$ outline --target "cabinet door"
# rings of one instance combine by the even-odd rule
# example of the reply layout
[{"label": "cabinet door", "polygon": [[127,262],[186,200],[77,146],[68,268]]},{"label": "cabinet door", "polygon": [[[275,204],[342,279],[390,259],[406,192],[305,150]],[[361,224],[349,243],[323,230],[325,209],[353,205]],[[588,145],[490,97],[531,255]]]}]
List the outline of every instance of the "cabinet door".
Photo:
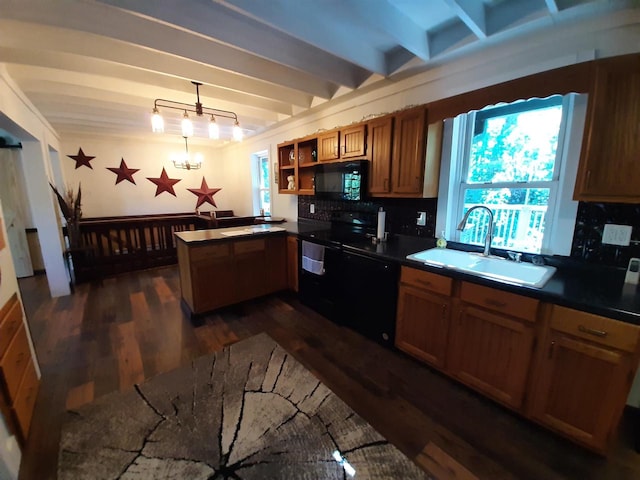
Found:
[{"label": "cabinet door", "polygon": [[617,424],[624,402],[630,381],[627,377],[632,373],[631,355],[619,352],[578,339],[552,330],[548,338],[547,344],[542,346],[544,354],[541,362],[532,400],[531,413],[534,419],[586,445],[603,452],[608,442],[608,437]]},{"label": "cabinet door", "polygon": [[234,266],[232,257],[225,258],[212,258],[192,263],[193,313],[200,313],[235,303],[236,301],[236,291],[234,287]]},{"label": "cabinet door", "polygon": [[426,138],[425,125],[426,110],[422,108],[416,108],[401,113],[395,116],[392,167],[392,192],[399,194],[410,194],[421,197],[424,171]]},{"label": "cabinet door", "polygon": [[456,313],[456,318],[452,322],[452,335],[448,355],[448,369],[452,375],[464,383],[515,409],[521,407],[532,354],[534,339],[534,329],[529,323],[473,307],[462,303]]},{"label": "cabinet door", "polygon": [[341,139],[341,158],[348,158],[361,157],[365,155],[366,125],[359,125],[349,128],[343,129],[340,131]]},{"label": "cabinet door", "polygon": [[369,193],[372,195],[389,193],[391,185],[391,149],[393,117],[384,117],[370,122],[368,126],[368,139],[370,163],[369,178]]},{"label": "cabinet door", "polygon": [[287,236],[287,280],[289,289],[298,292],[298,242],[296,236]]},{"label": "cabinet door", "polygon": [[574,199],[588,201],[638,202],[640,198],[640,134],[639,126],[640,122],[640,56],[635,55],[603,60],[596,63],[593,92],[590,96],[579,170],[574,195]]},{"label": "cabinet door", "polygon": [[318,137],[318,161],[323,161],[334,160],[339,159],[339,145],[340,135],[339,131],[329,133],[325,134]]},{"label": "cabinet door", "polygon": [[402,284],[399,291],[399,298],[396,328],[396,346],[407,353],[432,365],[440,368],[444,367],[450,316],[450,298],[434,294]]}]

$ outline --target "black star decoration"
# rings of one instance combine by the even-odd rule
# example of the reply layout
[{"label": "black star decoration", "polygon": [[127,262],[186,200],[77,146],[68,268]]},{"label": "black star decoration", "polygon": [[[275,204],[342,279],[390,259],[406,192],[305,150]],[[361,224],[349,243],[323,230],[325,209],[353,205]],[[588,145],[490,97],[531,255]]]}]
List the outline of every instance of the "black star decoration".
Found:
[{"label": "black star decoration", "polygon": [[147,177],[148,180],[157,185],[155,197],[164,192],[167,192],[174,196],[176,196],[173,186],[182,179],[175,179],[169,178],[166,172],[164,166],[160,177],[156,178]]},{"label": "black star decoration", "polygon": [[186,189],[198,197],[196,208],[200,207],[203,203],[208,203],[216,207],[217,206],[213,197],[222,188],[209,188],[204,177],[202,178],[201,187],[198,189]]},{"label": "black star decoration", "polygon": [[75,168],[76,169],[83,165],[93,169],[90,163],[91,160],[95,158],[95,156],[86,156],[80,147],[77,155],[68,155],[68,157],[73,159],[76,163]]},{"label": "black star decoration", "polygon": [[129,168],[122,157],[120,165],[118,168],[112,167],[107,167],[107,169],[116,174],[117,178],[115,183],[116,185],[125,179],[135,185],[135,181],[133,178],[133,174],[140,170],[138,169]]}]

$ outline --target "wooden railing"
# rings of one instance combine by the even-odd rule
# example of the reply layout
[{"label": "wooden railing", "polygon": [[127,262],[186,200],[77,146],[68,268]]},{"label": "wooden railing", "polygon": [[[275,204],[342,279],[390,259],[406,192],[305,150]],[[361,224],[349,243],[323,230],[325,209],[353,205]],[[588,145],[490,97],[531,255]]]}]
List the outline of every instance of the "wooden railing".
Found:
[{"label": "wooden railing", "polygon": [[115,274],[177,263],[175,232],[230,226],[254,224],[255,217],[234,217],[232,211],[218,212],[216,218],[201,215],[187,214],[176,214],[94,218],[82,219],[80,229],[83,246],[67,252],[75,283],[83,282]]}]

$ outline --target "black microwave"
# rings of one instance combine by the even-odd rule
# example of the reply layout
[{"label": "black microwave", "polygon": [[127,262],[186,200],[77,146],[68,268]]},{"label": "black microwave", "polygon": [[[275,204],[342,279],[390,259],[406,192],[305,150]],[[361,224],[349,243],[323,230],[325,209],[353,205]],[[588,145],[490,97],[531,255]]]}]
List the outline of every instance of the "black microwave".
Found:
[{"label": "black microwave", "polygon": [[366,188],[368,180],[368,161],[364,160],[355,160],[357,161],[331,163],[327,164],[319,164],[315,166],[315,177],[314,188],[316,197],[324,199],[337,200],[359,201],[364,199],[366,195]]}]

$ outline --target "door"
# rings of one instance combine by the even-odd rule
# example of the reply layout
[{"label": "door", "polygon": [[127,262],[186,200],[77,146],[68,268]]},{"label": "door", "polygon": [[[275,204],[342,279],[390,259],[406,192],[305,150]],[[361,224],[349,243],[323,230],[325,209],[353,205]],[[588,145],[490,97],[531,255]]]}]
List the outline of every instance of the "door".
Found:
[{"label": "door", "polygon": [[625,396],[628,385],[627,375],[632,371],[630,355],[590,343],[552,330],[547,345],[542,346],[546,351],[541,363],[539,374],[534,390],[531,411],[533,418],[548,426],[600,451],[604,451],[608,442],[608,436],[615,425],[620,412],[618,399]]},{"label": "door", "polygon": [[452,375],[464,383],[515,409],[519,409],[522,404],[534,344],[534,329],[530,324],[510,317],[487,311],[462,303],[458,308],[455,318],[452,322],[452,335],[448,355],[448,363],[447,368]]},{"label": "door", "polygon": [[426,138],[425,125],[426,110],[422,108],[415,108],[399,114],[395,116],[392,166],[392,192],[400,194],[414,194],[421,197],[424,171]]},{"label": "door", "polygon": [[5,225],[7,232],[7,241],[12,256],[17,278],[33,276],[33,271],[26,233],[27,204],[28,200],[25,193],[22,189],[23,183],[19,170],[20,152],[16,149],[0,149],[0,186],[0,200],[3,206]]},{"label": "door", "polygon": [[401,285],[399,292],[397,321],[396,326],[396,346],[407,353],[432,365],[440,368],[444,367],[450,319],[450,298],[434,294],[409,286]]},{"label": "door", "polygon": [[369,193],[372,195],[389,193],[391,185],[391,147],[393,118],[389,116],[370,121],[368,128],[368,137],[370,164],[369,179]]}]

